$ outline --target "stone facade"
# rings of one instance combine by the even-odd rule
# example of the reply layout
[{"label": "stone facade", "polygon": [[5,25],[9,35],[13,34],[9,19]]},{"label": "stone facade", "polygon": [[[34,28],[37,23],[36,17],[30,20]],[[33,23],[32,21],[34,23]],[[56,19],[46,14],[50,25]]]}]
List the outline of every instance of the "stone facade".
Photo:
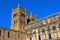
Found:
[{"label": "stone facade", "polygon": [[0,29],[0,40],[23,40],[21,39],[22,35],[22,32],[9,29],[1,28]]},{"label": "stone facade", "polygon": [[27,25],[30,19],[30,21],[37,19],[36,18],[33,14],[32,16],[32,11],[31,14],[28,16],[26,16],[26,9],[25,8],[21,8],[19,4],[18,3],[18,7],[16,8],[12,8],[12,16],[11,25],[11,29],[14,30],[24,30],[25,25]]},{"label": "stone facade", "polygon": [[18,3],[18,7],[16,8],[12,8],[12,15],[11,24],[11,28],[10,29],[0,28],[0,40],[60,40],[60,13],[57,13],[53,15],[43,18],[39,20],[36,19],[36,16],[33,15],[31,11],[31,14],[28,16],[26,16],[26,9],[25,8],[21,8],[21,7]]},{"label": "stone facade", "polygon": [[26,16],[26,9],[25,8],[21,8],[19,3],[17,8],[12,8],[12,14],[11,19],[12,17],[11,22],[11,28],[9,29],[4,28],[0,28],[0,33],[1,37],[0,35],[0,40],[26,40],[26,35],[28,34],[24,31],[26,24],[27,26],[27,21],[30,21],[28,23],[31,21],[36,19],[36,17],[32,15],[32,11],[31,14],[28,16]]},{"label": "stone facade", "polygon": [[[27,30],[25,30],[29,35],[28,37],[27,35],[27,40],[60,40],[60,13],[56,13],[56,14],[49,16],[40,20],[39,20],[32,22],[28,25],[27,25],[25,29]],[[28,27],[28,28],[27,29],[27,27]]]}]

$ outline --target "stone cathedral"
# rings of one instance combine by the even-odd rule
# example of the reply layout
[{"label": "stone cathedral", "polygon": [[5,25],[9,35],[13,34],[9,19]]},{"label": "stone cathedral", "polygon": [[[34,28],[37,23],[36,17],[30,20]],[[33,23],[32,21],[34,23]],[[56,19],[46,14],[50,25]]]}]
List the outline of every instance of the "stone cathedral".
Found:
[{"label": "stone cathedral", "polygon": [[[57,12],[57,13],[43,18],[38,20],[35,15],[32,14],[32,11],[29,16],[26,16],[26,9],[25,8],[21,8],[20,4],[19,3],[17,8],[12,8],[12,12],[11,21],[11,25],[10,29],[0,27],[0,40],[60,40],[60,12]],[[40,14],[40,16],[41,16],[41,15]]]}]

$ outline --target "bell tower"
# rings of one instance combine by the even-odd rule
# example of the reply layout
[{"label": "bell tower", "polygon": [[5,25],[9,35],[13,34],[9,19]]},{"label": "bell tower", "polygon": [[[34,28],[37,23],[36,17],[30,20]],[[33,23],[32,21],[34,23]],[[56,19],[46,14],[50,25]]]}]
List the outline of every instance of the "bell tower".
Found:
[{"label": "bell tower", "polygon": [[12,8],[12,17],[11,24],[11,28],[9,29],[16,30],[22,30],[23,28],[22,29],[22,24],[25,24],[26,12],[26,10],[22,8],[21,7],[19,3],[17,8]]}]

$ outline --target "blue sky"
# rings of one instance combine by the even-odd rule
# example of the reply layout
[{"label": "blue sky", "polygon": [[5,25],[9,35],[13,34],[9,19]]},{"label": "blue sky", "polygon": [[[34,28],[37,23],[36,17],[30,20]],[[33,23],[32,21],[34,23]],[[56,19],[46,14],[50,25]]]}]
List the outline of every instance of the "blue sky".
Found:
[{"label": "blue sky", "polygon": [[12,8],[16,8],[19,2],[22,8],[26,8],[27,14],[28,15],[29,15],[31,11],[34,15],[36,15],[38,19],[42,18],[55,13],[58,12],[60,12],[60,0],[0,0],[0,26],[2,26],[6,28],[10,28],[11,24],[11,20]]}]

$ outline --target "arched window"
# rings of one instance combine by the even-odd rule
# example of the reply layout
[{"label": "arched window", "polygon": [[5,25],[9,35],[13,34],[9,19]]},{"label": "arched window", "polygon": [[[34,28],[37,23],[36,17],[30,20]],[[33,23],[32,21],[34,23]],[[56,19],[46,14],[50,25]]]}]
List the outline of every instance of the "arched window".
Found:
[{"label": "arched window", "polygon": [[53,26],[53,30],[56,30],[56,26]]},{"label": "arched window", "polygon": [[32,40],[32,37],[30,37],[30,40]]},{"label": "arched window", "polygon": [[14,17],[18,14],[16,13],[12,16]]},{"label": "arched window", "polygon": [[10,32],[8,32],[8,38],[10,38]]},{"label": "arched window", "polygon": [[50,19],[50,23],[52,23],[52,19]]},{"label": "arched window", "polygon": [[0,37],[2,33],[0,29]]},{"label": "arched window", "polygon": [[41,22],[41,27],[43,24],[43,22]]},{"label": "arched window", "polygon": [[56,20],[56,16],[54,16],[54,20]]},{"label": "arched window", "polygon": [[48,25],[48,33],[50,31],[50,27]]},{"label": "arched window", "polygon": [[42,29],[42,33],[45,33],[45,31],[46,30]]},{"label": "arched window", "polygon": [[20,33],[18,33],[18,38],[20,38]]},{"label": "arched window", "polygon": [[39,36],[38,34],[38,39],[41,40],[40,34]]},{"label": "arched window", "polygon": [[27,19],[27,25],[30,21],[30,19]]},{"label": "arched window", "polygon": [[50,32],[49,35],[49,39],[52,39],[51,34]]},{"label": "arched window", "polygon": [[21,16],[25,17],[25,14],[23,13],[21,13]]},{"label": "arched window", "polygon": [[42,33],[45,34],[45,30],[43,29],[42,28]]},{"label": "arched window", "polygon": [[17,22],[17,20],[14,20],[14,24],[18,23]]}]

